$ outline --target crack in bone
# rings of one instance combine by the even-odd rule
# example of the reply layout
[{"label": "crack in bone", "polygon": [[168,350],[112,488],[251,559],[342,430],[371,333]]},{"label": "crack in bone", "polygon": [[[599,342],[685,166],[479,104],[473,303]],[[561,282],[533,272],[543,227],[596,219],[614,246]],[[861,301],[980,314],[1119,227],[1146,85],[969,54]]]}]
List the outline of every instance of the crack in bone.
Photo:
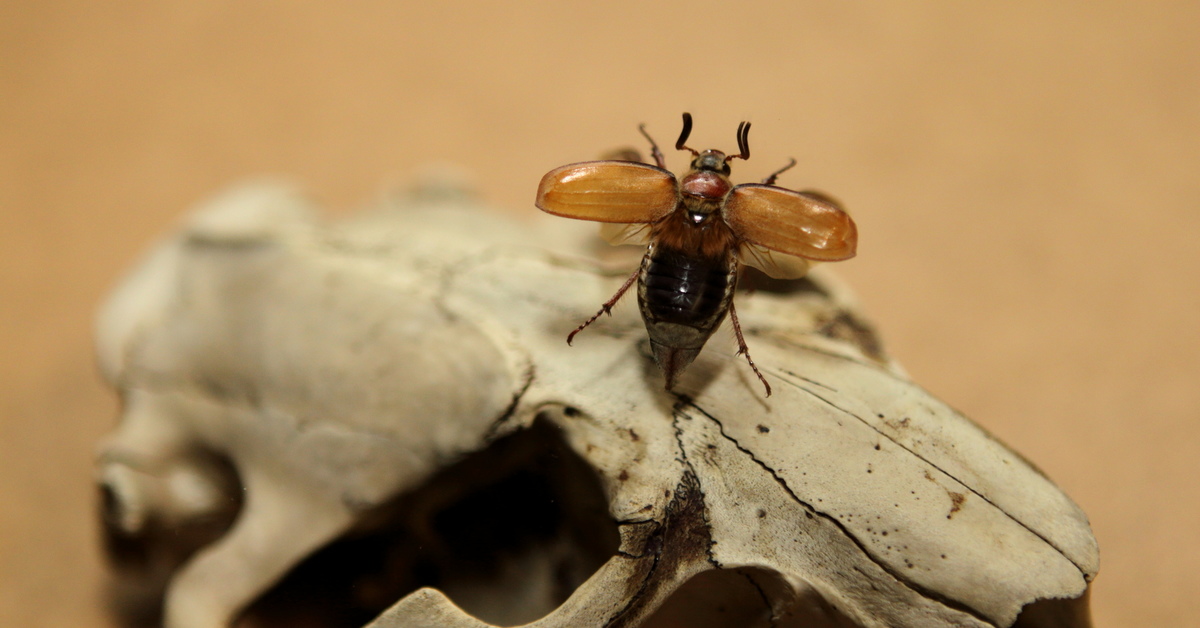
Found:
[{"label": "crack in bone", "polygon": [[798,496],[778,473],[735,439],[727,434],[721,421],[693,402],[688,402],[687,406],[693,408],[715,424],[720,434],[772,477],[796,503],[837,527],[845,537],[855,545],[867,560],[876,565],[887,574],[911,590],[926,598],[939,603],[947,607],[970,615],[979,621],[989,624],[994,623],[977,610],[957,600],[952,599],[906,578],[892,566],[877,559],[857,537],[841,522],[831,515],[819,510]]},{"label": "crack in bone", "polygon": [[[857,420],[866,426],[916,458],[924,462],[982,500],[995,508],[1009,519],[1041,540],[1058,552],[1079,571],[1082,577],[1086,578],[1086,571],[1069,556],[1052,540],[1026,524],[996,504],[986,496],[962,481],[954,475],[878,428],[855,413],[841,407],[804,386],[784,379],[785,383],[789,384],[840,412]],[[961,507],[961,501],[956,501],[950,513],[957,512]],[[945,488],[950,495],[953,501],[952,492]]]}]

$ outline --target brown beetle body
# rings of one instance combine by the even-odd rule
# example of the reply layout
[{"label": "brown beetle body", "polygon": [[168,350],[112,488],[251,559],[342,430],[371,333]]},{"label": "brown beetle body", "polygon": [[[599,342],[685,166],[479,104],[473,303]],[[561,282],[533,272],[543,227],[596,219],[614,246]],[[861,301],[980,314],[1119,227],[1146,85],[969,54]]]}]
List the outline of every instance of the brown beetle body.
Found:
[{"label": "brown beetle body", "polygon": [[795,164],[794,160],[759,184],[732,185],[728,160],[749,158],[748,135],[750,124],[743,121],[737,132],[740,154],[728,156],[717,149],[699,152],[685,146],[692,124],[690,113],[683,114],[685,124],[675,148],[693,153],[691,168],[680,181],[666,169],[662,153],[646,132],[657,167],[638,162],[602,161],[572,164],[552,170],[543,177],[535,203],[542,210],[556,215],[608,223],[610,242],[619,243],[641,240],[649,244],[639,268],[598,312],[568,336],[568,342],[615,304],[636,279],[639,305],[649,336],[653,355],[665,378],[667,390],[694,359],[728,313],[742,353],[770,396],[770,386],[749,355],[732,303],[741,264],[755,265],[775,277],[798,277],[808,270],[808,260],[835,261],[854,256],[858,234],[851,218],[827,196],[789,190],[772,185],[778,175]]},{"label": "brown beetle body", "polygon": [[736,252],[737,239],[723,221],[712,219],[724,198],[732,188],[727,176],[711,170],[692,170],[680,182],[680,207],[652,227],[649,246],[641,264],[638,277],[638,297],[640,310],[647,329],[653,354],[666,379],[666,388],[671,388],[677,375],[696,358],[702,348],[724,319],[731,305],[738,275]]}]

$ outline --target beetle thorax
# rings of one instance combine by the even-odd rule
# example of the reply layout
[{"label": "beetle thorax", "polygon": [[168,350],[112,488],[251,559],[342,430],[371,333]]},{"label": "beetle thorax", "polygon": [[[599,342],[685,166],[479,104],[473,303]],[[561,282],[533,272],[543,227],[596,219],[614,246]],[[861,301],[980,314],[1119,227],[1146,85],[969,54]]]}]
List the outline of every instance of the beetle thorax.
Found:
[{"label": "beetle thorax", "polygon": [[685,201],[692,199],[701,203],[688,203],[692,205],[712,205],[715,210],[733,187],[729,179],[730,170],[725,153],[715,150],[706,150],[695,157],[691,164],[691,169],[683,178],[679,187]]},{"label": "beetle thorax", "polygon": [[716,172],[703,170],[689,172],[681,183],[681,191],[683,195],[700,199],[718,202],[724,199],[732,187],[728,177]]}]

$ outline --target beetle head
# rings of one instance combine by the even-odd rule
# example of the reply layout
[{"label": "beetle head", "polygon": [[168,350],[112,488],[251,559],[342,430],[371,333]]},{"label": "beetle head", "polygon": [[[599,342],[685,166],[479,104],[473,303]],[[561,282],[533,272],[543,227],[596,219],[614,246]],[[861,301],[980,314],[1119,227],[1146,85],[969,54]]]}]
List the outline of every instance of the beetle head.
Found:
[{"label": "beetle head", "polygon": [[690,134],[692,126],[692,119],[690,113],[684,112],[683,117],[683,127],[676,143],[676,150],[686,150],[692,153],[694,157],[691,166],[694,171],[707,171],[719,173],[726,176],[730,175],[730,168],[727,161],[735,158],[748,159],[750,154],[748,144],[748,134],[751,123],[744,121],[740,123],[736,133],[738,142],[739,154],[729,155],[715,149],[711,149],[700,152],[685,145]]},{"label": "beetle head", "polygon": [[707,171],[716,172],[728,176],[731,171],[730,167],[727,162],[730,158],[720,151],[711,148],[700,153],[691,161],[691,169],[698,171]]}]

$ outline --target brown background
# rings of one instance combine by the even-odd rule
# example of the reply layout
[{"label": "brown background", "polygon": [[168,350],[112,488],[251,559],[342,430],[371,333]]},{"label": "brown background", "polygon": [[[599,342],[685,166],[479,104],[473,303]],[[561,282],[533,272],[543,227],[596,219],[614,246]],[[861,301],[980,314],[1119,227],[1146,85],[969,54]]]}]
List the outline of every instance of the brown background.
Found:
[{"label": "brown background", "polygon": [[97,382],[90,346],[92,312],[115,280],[187,207],[229,183],[264,173],[291,175],[340,213],[364,204],[429,162],[450,161],[473,171],[488,200],[528,216],[534,187],[546,169],[639,139],[635,124],[645,121],[663,144],[674,139],[681,110],[697,117],[692,144],[732,149],[736,122],[752,119],[754,158],[734,170],[740,180],[759,178],[794,155],[800,163],[781,183],[831,191],[852,208],[862,233],[859,259],[841,265],[896,354],[917,380],[1035,460],[1088,511],[1103,554],[1092,602],[1099,626],[1199,626],[1200,324],[1200,211],[1200,3],[876,2],[811,3],[645,2],[610,0],[582,10],[566,3],[296,2],[7,2],[0,6],[0,341],[6,358],[0,366],[0,626],[106,626],[89,475],[93,447],[114,424],[115,398]]}]

